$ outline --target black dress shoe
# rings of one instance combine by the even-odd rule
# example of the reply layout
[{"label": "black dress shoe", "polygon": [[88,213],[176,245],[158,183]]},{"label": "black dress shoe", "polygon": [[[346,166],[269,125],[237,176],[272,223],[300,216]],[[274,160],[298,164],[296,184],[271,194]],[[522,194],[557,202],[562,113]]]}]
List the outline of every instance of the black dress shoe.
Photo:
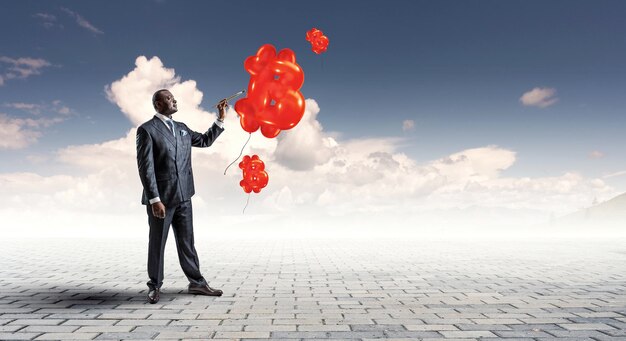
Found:
[{"label": "black dress shoe", "polygon": [[220,296],[223,294],[222,290],[218,289],[211,288],[208,284],[200,286],[190,284],[188,289],[188,293],[191,294],[196,294],[210,296]]},{"label": "black dress shoe", "polygon": [[152,304],[154,304],[158,302],[160,298],[160,289],[156,288],[154,289],[150,289],[149,293],[148,294],[148,302]]}]

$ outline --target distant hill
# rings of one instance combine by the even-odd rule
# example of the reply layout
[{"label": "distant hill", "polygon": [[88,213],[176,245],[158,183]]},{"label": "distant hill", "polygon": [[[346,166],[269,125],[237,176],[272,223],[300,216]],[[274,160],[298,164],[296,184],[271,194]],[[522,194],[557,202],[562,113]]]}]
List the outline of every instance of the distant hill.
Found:
[{"label": "distant hill", "polygon": [[600,225],[607,225],[614,226],[621,225],[626,230],[626,192],[611,199],[588,208],[583,209],[557,219],[557,224],[565,224]]}]

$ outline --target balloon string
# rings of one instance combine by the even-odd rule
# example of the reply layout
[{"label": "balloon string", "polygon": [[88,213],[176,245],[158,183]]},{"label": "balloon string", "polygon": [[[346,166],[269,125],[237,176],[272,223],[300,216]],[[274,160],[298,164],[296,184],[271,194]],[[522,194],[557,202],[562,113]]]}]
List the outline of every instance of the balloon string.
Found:
[{"label": "balloon string", "polygon": [[229,167],[237,161],[241,156],[245,147],[250,140],[251,136],[251,132],[246,142],[242,148],[238,157],[232,162],[227,166],[224,172],[224,175],[226,175],[226,173]]},{"label": "balloon string", "polygon": [[324,69],[324,59],[323,55],[319,56],[322,58],[320,58],[321,62],[321,70],[323,73]]},{"label": "balloon string", "polygon": [[247,207],[249,202],[250,196],[251,193],[248,193],[248,195],[245,207],[244,206],[242,214],[245,214],[245,211]]}]

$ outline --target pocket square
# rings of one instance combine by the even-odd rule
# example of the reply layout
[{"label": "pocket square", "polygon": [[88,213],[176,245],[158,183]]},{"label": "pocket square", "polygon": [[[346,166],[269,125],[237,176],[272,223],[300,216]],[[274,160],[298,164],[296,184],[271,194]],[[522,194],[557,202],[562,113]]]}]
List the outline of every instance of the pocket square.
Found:
[{"label": "pocket square", "polygon": [[180,133],[181,131],[181,136],[186,136],[188,134],[186,130],[181,130]]}]

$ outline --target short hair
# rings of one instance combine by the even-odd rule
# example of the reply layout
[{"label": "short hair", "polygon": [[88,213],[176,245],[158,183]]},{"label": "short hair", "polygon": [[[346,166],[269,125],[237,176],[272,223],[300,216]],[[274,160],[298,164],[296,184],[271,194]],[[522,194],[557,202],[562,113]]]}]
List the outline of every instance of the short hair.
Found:
[{"label": "short hair", "polygon": [[165,91],[170,91],[167,89],[161,89],[159,90],[158,90],[153,94],[152,99],[153,106],[156,110],[157,109],[156,104],[157,99],[159,99],[160,95],[159,97],[160,93],[161,93]]}]

